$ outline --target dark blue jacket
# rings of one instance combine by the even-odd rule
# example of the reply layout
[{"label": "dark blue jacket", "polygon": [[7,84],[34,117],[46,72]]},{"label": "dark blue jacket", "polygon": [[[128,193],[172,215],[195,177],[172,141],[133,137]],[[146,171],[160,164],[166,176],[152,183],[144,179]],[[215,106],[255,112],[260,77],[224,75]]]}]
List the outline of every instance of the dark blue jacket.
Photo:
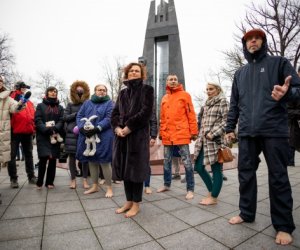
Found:
[{"label": "dark blue jacket", "polygon": [[[233,132],[238,122],[238,128],[239,136],[249,136],[253,137],[257,136],[272,137],[289,137],[288,129],[287,102],[288,101],[300,98],[300,80],[295,70],[286,58],[278,56],[269,56],[267,53],[267,43],[264,39],[261,49],[254,54],[250,54],[245,47],[245,41],[243,41],[245,58],[247,59],[248,63],[235,72],[232,88],[229,113],[228,112],[227,124],[225,129],[226,133]],[[285,96],[280,101],[276,101],[270,96],[275,85],[279,84],[283,86],[285,78],[290,75],[292,76],[291,84],[289,89]]]},{"label": "dark blue jacket", "polygon": [[87,162],[108,163],[112,161],[112,152],[113,134],[112,129],[110,124],[111,114],[114,104],[111,100],[106,101],[101,103],[95,103],[90,100],[84,102],[77,114],[76,120],[78,128],[83,128],[85,121],[79,121],[83,118],[88,118],[93,115],[97,115],[99,117],[92,121],[93,125],[101,127],[101,132],[97,134],[101,141],[96,144],[96,152],[94,156],[84,156],[83,153],[86,148],[85,140],[86,138],[83,134],[79,133],[77,144],[77,149],[76,158],[81,162]]}]

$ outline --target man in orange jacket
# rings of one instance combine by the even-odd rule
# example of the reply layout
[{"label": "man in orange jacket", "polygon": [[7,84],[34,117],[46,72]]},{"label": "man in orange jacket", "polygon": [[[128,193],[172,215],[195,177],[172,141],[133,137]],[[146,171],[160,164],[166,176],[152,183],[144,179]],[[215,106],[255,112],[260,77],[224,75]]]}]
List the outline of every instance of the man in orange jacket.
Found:
[{"label": "man in orange jacket", "polygon": [[196,116],[190,95],[184,90],[182,84],[179,83],[176,75],[171,74],[167,77],[166,84],[166,90],[167,94],[162,98],[160,118],[160,137],[164,146],[164,186],[158,189],[157,192],[164,192],[170,189],[172,177],[172,152],[175,144],[179,147],[181,159],[184,165],[186,174],[187,192],[186,199],[192,199],[194,190],[194,173],[189,148],[191,140],[196,140],[198,131]]},{"label": "man in orange jacket", "polygon": [[[33,103],[29,100],[28,100],[24,109],[17,113],[12,114],[11,123],[11,127],[12,131],[11,136],[11,160],[8,164],[8,171],[10,178],[11,184],[11,188],[19,188],[17,171],[16,164],[16,158],[17,150],[19,150],[19,144],[21,143],[23,150],[25,158],[25,164],[28,181],[31,185],[36,183],[36,177],[34,173],[33,154],[32,152],[33,148],[33,135],[35,131],[34,117],[35,111]],[[18,102],[21,98],[30,87],[23,82],[17,82],[15,86],[15,91],[12,92],[10,96]]]}]

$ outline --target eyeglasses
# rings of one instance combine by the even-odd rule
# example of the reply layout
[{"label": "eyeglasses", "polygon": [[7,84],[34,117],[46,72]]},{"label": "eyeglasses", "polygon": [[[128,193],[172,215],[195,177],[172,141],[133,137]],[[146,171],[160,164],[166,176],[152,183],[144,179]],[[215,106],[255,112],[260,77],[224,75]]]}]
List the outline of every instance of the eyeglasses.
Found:
[{"label": "eyeglasses", "polygon": [[96,89],[96,91],[99,91],[106,92],[106,89]]}]

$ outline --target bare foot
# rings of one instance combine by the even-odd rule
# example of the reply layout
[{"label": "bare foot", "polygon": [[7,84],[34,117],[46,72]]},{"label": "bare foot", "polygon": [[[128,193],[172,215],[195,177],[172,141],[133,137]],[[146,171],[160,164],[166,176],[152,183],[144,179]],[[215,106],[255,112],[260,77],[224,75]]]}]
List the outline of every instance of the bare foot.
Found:
[{"label": "bare foot", "polygon": [[54,189],[54,185],[48,185],[47,188],[50,189]]},{"label": "bare foot", "polygon": [[287,245],[292,243],[293,242],[293,238],[292,238],[291,234],[287,233],[288,232],[278,231],[277,236],[276,234],[276,238],[275,240],[276,244],[283,245]]},{"label": "bare foot", "polygon": [[85,189],[89,189],[90,187],[90,186],[87,181],[87,179],[83,179],[83,188]]},{"label": "bare foot", "polygon": [[71,180],[70,187],[70,189],[75,189],[76,187],[76,180],[74,179],[75,180]]},{"label": "bare foot", "polygon": [[124,216],[126,217],[124,218],[130,218],[136,215],[139,211],[139,203],[133,202],[133,204],[129,211],[128,210]]},{"label": "bare foot", "polygon": [[120,214],[125,212],[129,210],[129,208],[130,210],[133,204],[133,202],[131,202],[127,201],[122,207],[117,209],[115,212],[116,214]]},{"label": "bare foot", "polygon": [[42,188],[42,186],[36,186],[37,190],[41,190]]},{"label": "bare foot", "polygon": [[212,197],[208,197],[203,199],[199,202],[199,204],[204,205],[213,205],[217,204],[217,199]]},{"label": "bare foot", "polygon": [[192,191],[188,191],[185,198],[187,200],[193,199],[194,197],[194,195]]},{"label": "bare foot", "polygon": [[157,190],[157,193],[169,191],[171,189],[169,187],[165,186],[162,187]]},{"label": "bare foot", "polygon": [[84,194],[89,194],[94,193],[99,191],[97,184],[93,184],[92,186],[93,187],[84,192]]},{"label": "bare foot", "polygon": [[150,187],[145,187],[144,193],[145,192],[147,194],[152,194],[152,191]]},{"label": "bare foot", "polygon": [[244,220],[238,215],[239,216],[235,216],[231,218],[228,222],[233,225],[238,224],[240,224],[244,222]]},{"label": "bare foot", "polygon": [[103,185],[105,183],[105,179],[102,179],[99,181],[99,185]]},{"label": "bare foot", "polygon": [[108,188],[107,186],[107,191],[105,195],[106,198],[111,198],[113,195],[112,187],[110,185]]}]

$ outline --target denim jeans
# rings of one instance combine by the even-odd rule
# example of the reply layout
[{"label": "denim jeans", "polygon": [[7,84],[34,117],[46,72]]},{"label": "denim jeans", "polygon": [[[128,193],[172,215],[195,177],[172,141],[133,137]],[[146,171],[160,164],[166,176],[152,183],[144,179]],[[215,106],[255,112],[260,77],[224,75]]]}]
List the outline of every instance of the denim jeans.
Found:
[{"label": "denim jeans", "polygon": [[[179,147],[180,151],[181,158],[185,168],[186,178],[187,187],[187,191],[194,191],[194,172],[192,163],[189,149],[189,145],[185,144],[187,145],[176,145]],[[171,145],[164,145],[164,186],[169,187],[171,186],[172,174],[172,164],[173,146]]]}]

